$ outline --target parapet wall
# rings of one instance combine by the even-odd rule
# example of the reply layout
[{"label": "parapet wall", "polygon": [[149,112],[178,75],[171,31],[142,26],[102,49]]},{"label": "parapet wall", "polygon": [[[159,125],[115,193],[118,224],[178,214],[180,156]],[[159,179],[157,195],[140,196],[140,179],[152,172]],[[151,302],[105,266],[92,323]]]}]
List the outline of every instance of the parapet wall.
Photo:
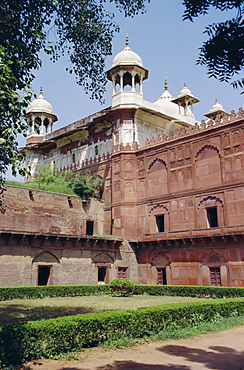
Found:
[{"label": "parapet wall", "polygon": [[4,206],[5,212],[1,214],[0,223],[0,229],[3,231],[28,232],[67,235],[86,235],[86,221],[94,221],[94,233],[99,234],[103,234],[104,212],[104,202],[93,199],[87,201],[83,201],[77,197],[69,195],[32,189],[13,186],[7,186],[7,191],[4,192]]}]

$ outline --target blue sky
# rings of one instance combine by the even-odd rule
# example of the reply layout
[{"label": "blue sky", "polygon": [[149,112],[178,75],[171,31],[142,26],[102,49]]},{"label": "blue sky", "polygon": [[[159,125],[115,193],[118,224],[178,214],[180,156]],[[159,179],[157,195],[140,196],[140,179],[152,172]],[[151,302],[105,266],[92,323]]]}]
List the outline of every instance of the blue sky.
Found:
[{"label": "blue sky", "polygon": [[[129,34],[130,48],[141,56],[145,68],[149,69],[149,78],[143,84],[144,99],[152,102],[160,96],[164,90],[164,75],[168,78],[169,91],[174,96],[178,95],[185,82],[195,96],[202,101],[194,106],[194,113],[197,120],[202,120],[204,114],[209,112],[217,97],[225,110],[230,112],[233,108],[236,112],[240,106],[244,107],[243,97],[238,90],[234,90],[230,85],[208,77],[206,68],[196,64],[200,46],[207,36],[203,34],[204,28],[209,24],[225,20],[231,16],[235,17],[235,12],[223,12],[211,10],[209,14],[195,19],[194,23],[182,19],[184,8],[180,0],[153,0],[147,6],[147,14],[126,18],[116,10],[116,20],[120,27],[120,33],[115,35],[113,43],[113,56],[107,58],[106,69],[110,68],[114,56],[124,48],[126,34]],[[55,63],[51,62],[46,55],[42,55],[43,64],[41,69],[35,72],[36,78],[32,86],[35,93],[39,93],[40,86],[43,86],[43,95],[52,104],[54,113],[60,118],[54,125],[54,130],[66,125],[111,105],[111,99],[112,89],[111,82],[108,82],[104,98],[106,102],[103,106],[97,101],[89,99],[80,86],[76,84],[75,77],[64,70],[71,65],[65,56]],[[20,138],[20,146],[24,146],[24,139]],[[108,3],[108,10],[115,10]]]}]

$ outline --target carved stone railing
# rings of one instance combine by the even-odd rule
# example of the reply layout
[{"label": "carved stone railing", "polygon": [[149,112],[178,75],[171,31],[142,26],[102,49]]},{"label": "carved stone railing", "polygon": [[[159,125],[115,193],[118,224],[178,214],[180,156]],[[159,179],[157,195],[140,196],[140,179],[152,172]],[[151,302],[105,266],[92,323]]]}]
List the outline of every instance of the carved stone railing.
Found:
[{"label": "carved stone railing", "polygon": [[158,144],[178,138],[192,135],[192,134],[203,131],[208,130],[214,127],[221,126],[227,124],[229,124],[238,119],[244,118],[244,110],[240,107],[237,113],[237,114],[232,110],[230,114],[227,114],[222,117],[217,116],[215,120],[203,120],[199,123],[200,122],[196,122],[194,126],[184,127],[180,129],[176,129],[175,131],[171,131],[167,134],[159,135],[155,138],[150,139],[146,139],[145,147],[147,147]]}]

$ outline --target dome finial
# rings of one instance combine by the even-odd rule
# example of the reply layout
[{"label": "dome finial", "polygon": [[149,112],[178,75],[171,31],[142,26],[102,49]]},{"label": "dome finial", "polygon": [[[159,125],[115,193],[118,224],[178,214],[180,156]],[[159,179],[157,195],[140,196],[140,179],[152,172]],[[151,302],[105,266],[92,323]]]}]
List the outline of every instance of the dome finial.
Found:
[{"label": "dome finial", "polygon": [[41,85],[40,87],[40,95],[44,94],[43,93],[43,89]]},{"label": "dome finial", "polygon": [[164,79],[164,89],[167,90],[168,90],[168,83],[167,76],[165,76]]},{"label": "dome finial", "polygon": [[125,46],[128,47],[129,45],[129,38],[127,33],[126,37]]},{"label": "dome finial", "polygon": [[215,98],[215,103],[220,103],[218,101],[218,97]]},{"label": "dome finial", "polygon": [[184,87],[186,87],[186,82],[184,82]]}]

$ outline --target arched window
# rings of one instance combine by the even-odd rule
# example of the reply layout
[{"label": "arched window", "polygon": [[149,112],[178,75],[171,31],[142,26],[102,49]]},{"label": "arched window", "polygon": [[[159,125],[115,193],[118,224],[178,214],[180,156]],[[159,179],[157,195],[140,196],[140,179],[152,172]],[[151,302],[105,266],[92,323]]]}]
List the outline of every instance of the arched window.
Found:
[{"label": "arched window", "polygon": [[199,214],[199,228],[212,228],[219,227],[223,226],[223,203],[221,199],[216,197],[208,196],[201,201],[198,206]]}]

